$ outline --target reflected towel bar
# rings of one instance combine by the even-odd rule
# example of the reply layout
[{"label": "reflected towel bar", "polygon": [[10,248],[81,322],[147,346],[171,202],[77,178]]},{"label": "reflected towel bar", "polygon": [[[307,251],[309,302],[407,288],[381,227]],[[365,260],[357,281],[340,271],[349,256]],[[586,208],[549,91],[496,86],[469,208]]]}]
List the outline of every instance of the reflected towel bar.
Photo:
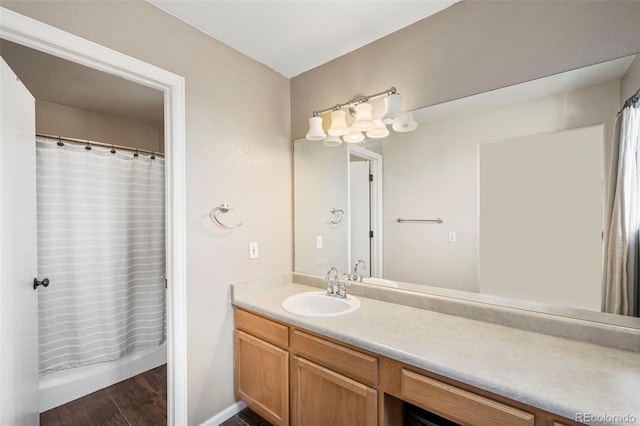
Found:
[{"label": "reflected towel bar", "polygon": [[443,221],[441,218],[433,219],[411,219],[399,218],[395,221],[399,223],[414,222],[428,222],[443,223]]}]

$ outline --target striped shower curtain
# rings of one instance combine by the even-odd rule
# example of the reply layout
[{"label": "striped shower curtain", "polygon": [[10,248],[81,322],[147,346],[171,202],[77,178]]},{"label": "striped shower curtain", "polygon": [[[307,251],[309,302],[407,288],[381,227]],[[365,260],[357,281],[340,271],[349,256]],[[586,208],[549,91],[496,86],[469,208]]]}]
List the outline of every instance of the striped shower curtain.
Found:
[{"label": "striped shower curtain", "polygon": [[160,345],[164,339],[165,216],[164,203],[164,161],[126,152],[111,153],[109,149],[95,147],[91,149],[66,143],[62,147],[44,137],[36,140],[37,176],[38,276],[50,278],[50,287],[38,289],[40,374],[119,358],[136,349]]}]

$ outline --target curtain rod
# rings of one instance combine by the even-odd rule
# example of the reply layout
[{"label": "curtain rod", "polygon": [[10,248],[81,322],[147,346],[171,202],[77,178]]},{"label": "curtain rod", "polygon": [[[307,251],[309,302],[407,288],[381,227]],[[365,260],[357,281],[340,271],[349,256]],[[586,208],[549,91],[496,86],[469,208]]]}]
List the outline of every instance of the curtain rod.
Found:
[{"label": "curtain rod", "polygon": [[623,107],[618,113],[619,114],[625,109],[623,108],[631,107],[635,107],[638,102],[640,99],[640,88],[636,93],[626,100]]},{"label": "curtain rod", "polygon": [[36,133],[36,136],[49,138],[52,139],[56,139],[60,141],[65,141],[79,143],[96,146],[116,149],[147,154],[163,156],[164,158],[164,153],[157,152],[148,150],[129,147],[120,145],[80,139],[55,135],[40,133]]}]

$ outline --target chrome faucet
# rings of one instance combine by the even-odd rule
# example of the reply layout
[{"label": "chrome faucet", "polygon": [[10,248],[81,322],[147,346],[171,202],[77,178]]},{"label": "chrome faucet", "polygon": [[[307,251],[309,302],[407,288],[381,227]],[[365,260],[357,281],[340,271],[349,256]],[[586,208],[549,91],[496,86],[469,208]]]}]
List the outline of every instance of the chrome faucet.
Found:
[{"label": "chrome faucet", "polygon": [[[326,277],[327,283],[327,290],[326,294],[329,296],[334,296],[338,295],[339,289],[339,285],[338,272],[335,267],[331,267],[327,273]],[[333,274],[333,279],[331,278]]]},{"label": "chrome faucet", "polygon": [[366,263],[362,260],[358,260],[355,265],[354,268],[352,276],[353,281],[356,281],[361,283],[363,282],[364,274],[359,276],[358,272],[358,268],[361,264],[364,270],[365,268],[366,270]]},{"label": "chrome faucet", "polygon": [[350,284],[346,281],[341,281],[337,270],[335,267],[331,267],[327,273],[326,277],[327,285],[327,289],[326,294],[329,296],[343,298],[347,298],[346,286]]}]

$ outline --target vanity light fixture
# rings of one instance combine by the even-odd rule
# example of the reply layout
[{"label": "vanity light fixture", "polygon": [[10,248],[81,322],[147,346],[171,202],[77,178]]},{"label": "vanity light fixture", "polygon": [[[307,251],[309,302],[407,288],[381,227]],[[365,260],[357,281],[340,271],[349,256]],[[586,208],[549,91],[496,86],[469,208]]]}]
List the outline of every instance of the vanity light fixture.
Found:
[{"label": "vanity light fixture", "polygon": [[329,135],[326,139],[323,140],[323,145],[330,147],[334,147],[338,146],[342,144],[342,139],[338,136]]},{"label": "vanity light fixture", "polygon": [[375,121],[375,127],[367,132],[367,137],[374,139],[379,139],[387,137],[390,133],[385,124],[379,119]]},{"label": "vanity light fixture", "polygon": [[360,130],[352,129],[347,135],[343,136],[343,140],[348,143],[359,143],[365,140],[365,136]]},{"label": "vanity light fixture", "polygon": [[[403,112],[401,104],[401,97],[394,86],[389,89],[369,96],[360,97],[322,110],[314,111],[312,116],[309,120],[309,130],[306,135],[306,139],[313,141],[324,141],[325,146],[338,146],[339,136],[344,142],[357,143],[364,141],[365,135],[370,138],[377,139],[384,138],[390,134],[387,125],[391,124],[392,129],[397,132],[408,132],[414,130],[417,126],[412,114]],[[384,97],[385,109],[381,117],[375,120],[372,116],[372,106],[369,101]],[[328,130],[329,138],[323,128],[323,119],[319,115],[331,112],[331,124]],[[356,118],[350,128],[346,121],[347,111]]]},{"label": "vanity light fixture", "polygon": [[313,117],[309,118],[309,130],[306,135],[306,139],[314,141],[324,140],[327,136],[324,132],[322,126],[322,118],[317,116],[315,112]]},{"label": "vanity light fixture", "polygon": [[372,105],[367,102],[363,103],[359,104],[354,107],[356,116],[356,119],[352,126],[353,129],[361,131],[367,131],[372,129],[376,126],[372,118]]},{"label": "vanity light fixture", "polygon": [[414,119],[412,112],[408,112],[397,117],[394,121],[392,127],[394,131],[399,132],[409,132],[414,130],[417,128],[417,124]]},{"label": "vanity light fixture", "polygon": [[348,134],[350,130],[348,125],[346,123],[346,114],[344,110],[337,109],[339,110],[334,110],[331,114],[331,126],[329,130],[328,129],[328,134],[332,136],[342,136]]},{"label": "vanity light fixture", "polygon": [[395,93],[384,98],[385,109],[383,114],[380,120],[385,124],[393,124],[394,120],[399,116],[405,113],[404,112],[401,105],[401,95]]}]

